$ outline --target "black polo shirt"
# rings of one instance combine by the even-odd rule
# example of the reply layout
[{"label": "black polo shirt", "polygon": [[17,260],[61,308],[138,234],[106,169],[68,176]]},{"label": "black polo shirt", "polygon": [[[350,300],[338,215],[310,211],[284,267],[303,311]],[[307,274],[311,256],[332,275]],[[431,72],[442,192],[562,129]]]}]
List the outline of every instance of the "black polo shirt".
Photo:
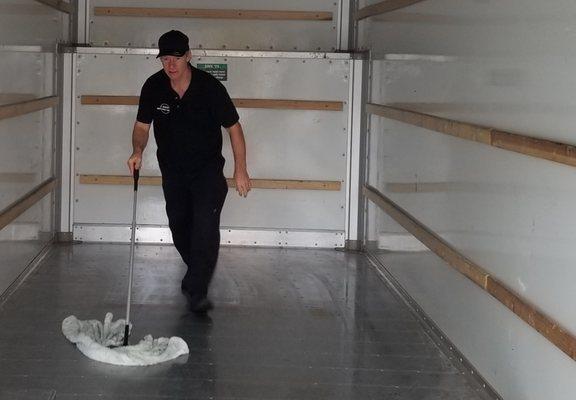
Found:
[{"label": "black polo shirt", "polygon": [[222,138],[221,127],[228,128],[240,120],[237,111],[224,86],[213,76],[190,65],[192,69],[192,75],[189,87],[181,99],[172,88],[169,78],[162,69],[147,79],[141,90],[137,121],[148,124],[153,122],[155,139],[158,147],[157,155],[162,175],[195,175],[204,168],[223,168],[224,159],[221,153],[222,147]]}]

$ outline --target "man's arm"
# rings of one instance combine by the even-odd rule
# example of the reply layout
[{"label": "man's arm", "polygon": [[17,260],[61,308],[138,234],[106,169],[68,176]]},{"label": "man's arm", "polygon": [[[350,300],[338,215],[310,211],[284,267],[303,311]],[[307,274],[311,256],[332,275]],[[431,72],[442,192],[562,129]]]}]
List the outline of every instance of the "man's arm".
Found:
[{"label": "man's arm", "polygon": [[133,152],[127,162],[128,166],[130,170],[131,174],[134,174],[134,169],[141,169],[142,159],[142,155],[145,148],[147,144],[149,136],[150,124],[146,124],[138,121],[136,121],[134,125],[132,138]]},{"label": "man's arm", "polygon": [[234,178],[236,185],[236,189],[240,195],[246,197],[251,188],[250,179],[247,171],[246,154],[246,146],[243,132],[241,124],[238,121],[237,123],[228,128],[227,129],[230,137],[235,163],[234,174]]}]

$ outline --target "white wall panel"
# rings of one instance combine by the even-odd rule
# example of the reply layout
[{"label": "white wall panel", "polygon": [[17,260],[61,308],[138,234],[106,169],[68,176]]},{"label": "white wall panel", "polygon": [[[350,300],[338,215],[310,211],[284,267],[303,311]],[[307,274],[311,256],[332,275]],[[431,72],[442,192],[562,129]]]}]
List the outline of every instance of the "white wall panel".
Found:
[{"label": "white wall panel", "polygon": [[[399,123],[387,123],[385,130],[374,134],[382,135],[383,156],[379,164],[380,178],[370,178],[369,182],[434,231],[440,234],[457,248],[527,299],[576,332],[576,320],[570,308],[563,306],[572,299],[571,282],[576,276],[572,268],[573,258],[570,245],[576,240],[576,230],[567,215],[571,215],[576,199],[576,191],[566,184],[575,178],[573,168],[508,152],[405,126]],[[415,183],[421,186],[421,192],[399,193],[393,189],[395,183]]]},{"label": "white wall panel", "polygon": [[396,61],[376,60],[372,64],[374,80],[372,90],[372,102],[393,104],[426,113],[538,137],[576,145],[573,125],[575,121],[573,110],[576,106],[576,100],[573,94],[576,89],[576,76],[572,73],[576,68],[576,57],[530,57],[521,59],[453,57],[431,61],[427,59],[401,60],[391,55]]},{"label": "white wall panel", "polygon": [[[233,98],[250,98],[345,101],[343,112],[248,109],[239,109],[247,141],[249,173],[253,179],[292,179],[341,181],[341,191],[278,190],[254,189],[247,199],[240,198],[231,188],[222,214],[222,226],[237,228],[320,230],[343,231],[345,226],[345,192],[348,128],[349,60],[229,57],[194,57],[193,63],[228,63],[228,79],[224,84]],[[77,97],[76,153],[75,160],[76,174],[127,174],[126,160],[131,152],[131,131],[137,110],[137,106],[94,106],[82,105]],[[161,67],[154,57],[144,55],[80,54],[77,75],[77,95],[137,95],[145,79]],[[77,181],[75,191],[75,224],[107,223],[112,224],[127,224],[131,216],[131,188],[127,186],[81,185]],[[138,224],[167,225],[161,187],[144,187],[140,194]],[[155,155],[156,146],[152,135],[144,156],[143,175],[160,175]],[[233,158],[227,133],[223,131],[224,137],[225,175],[231,178],[233,171]]]},{"label": "white wall panel", "polygon": [[[51,109],[48,109],[17,117],[0,120],[0,188],[0,210],[8,205],[52,175],[52,146],[55,112]],[[0,52],[0,104],[9,104],[54,94],[53,80],[54,68],[54,55],[49,53],[14,51],[5,50]]]},{"label": "white wall panel", "polygon": [[[181,30],[190,37],[191,48],[221,49],[284,50],[314,50],[331,51],[337,48],[338,1],[328,0],[300,0],[285,2],[262,0],[223,0],[216,2],[208,0],[171,0],[160,3],[149,0],[130,1],[126,0],[118,1],[113,4],[103,0],[92,0],[90,36],[90,41],[94,46],[147,47],[156,47],[158,38],[163,33],[172,29]],[[156,7],[179,8],[221,9],[277,10],[288,11],[324,11],[333,13],[333,21],[280,21],[179,18],[110,17],[93,15],[93,6],[113,6],[121,7]]]},{"label": "white wall panel", "polygon": [[575,56],[576,49],[573,45],[576,35],[573,25],[573,2],[569,0],[554,0],[544,3],[533,0],[510,0],[506,1],[488,0],[425,0],[409,7],[364,20],[359,26],[359,44],[373,50],[377,56],[392,53],[436,54],[481,57],[513,58],[531,56],[535,57],[550,56]]},{"label": "white wall panel", "polygon": [[[576,56],[571,17],[576,11],[574,2],[557,0],[544,3],[530,0],[482,1],[430,0],[390,13],[359,22],[359,45],[372,51],[371,103],[390,104],[439,116],[576,145],[574,102]],[[575,301],[572,282],[576,280],[572,248],[576,235],[571,218],[576,200],[574,168],[470,142],[374,116],[370,118],[369,182],[475,262],[576,335],[576,320],[570,306]],[[379,255],[385,264],[423,308],[505,399],[572,399],[576,394],[576,364],[512,313],[434,256],[420,252]],[[407,236],[406,232],[372,206],[369,212],[368,238],[372,246]],[[406,247],[414,241],[405,240]]]},{"label": "white wall panel", "polygon": [[[221,226],[229,228],[245,228],[315,230],[328,230],[343,231],[345,214],[340,192],[304,191],[286,191],[254,189],[247,199],[240,198],[234,190],[230,188],[222,214]],[[132,195],[131,186],[77,185],[75,211],[75,220],[77,224],[130,224]],[[139,192],[138,212],[137,219],[139,225],[167,225],[164,199],[161,187],[143,187]]]},{"label": "white wall panel", "polygon": [[434,322],[447,332],[452,343],[468,357],[481,372],[484,378],[499,390],[502,399],[573,399],[575,366],[574,361],[556,348],[550,348],[549,342],[542,336],[513,315],[510,311],[467,279],[449,267],[435,255],[428,252],[411,253],[407,252],[378,253],[373,251],[399,282],[424,309]]},{"label": "white wall panel", "polygon": [[0,45],[19,45],[52,46],[55,48],[56,43],[67,38],[69,16],[66,14],[34,0],[0,0]]},{"label": "white wall panel", "polygon": [[45,110],[39,112],[0,122],[0,210],[16,200],[42,182],[52,176],[52,156],[53,110]]},{"label": "white wall panel", "polygon": [[53,79],[54,81],[54,54],[46,52],[38,52],[32,49],[28,52],[26,47],[13,49],[0,47],[0,51],[2,56],[0,60],[0,104],[7,104],[17,101],[29,100],[30,98],[46,96],[54,94]]},{"label": "white wall panel", "polygon": [[52,218],[53,200],[53,196],[49,194],[40,202],[35,205],[10,224],[0,231],[0,253],[2,256],[0,259],[0,295],[13,283],[24,270],[27,265],[32,262],[39,252],[51,241],[53,234]]},{"label": "white wall panel", "polygon": [[[67,37],[68,15],[33,0],[0,0],[0,106],[58,94],[54,79],[56,72],[56,44]],[[47,179],[53,176],[53,152],[56,112],[51,108],[32,113],[0,120],[0,212]],[[53,195],[50,194],[0,231],[0,296],[8,288],[53,237]]]}]

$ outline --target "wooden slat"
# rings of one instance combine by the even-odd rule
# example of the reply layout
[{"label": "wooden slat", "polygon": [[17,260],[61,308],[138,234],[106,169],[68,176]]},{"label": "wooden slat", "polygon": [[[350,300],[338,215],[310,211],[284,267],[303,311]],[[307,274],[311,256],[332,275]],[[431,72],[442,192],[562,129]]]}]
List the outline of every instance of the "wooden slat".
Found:
[{"label": "wooden slat", "polygon": [[466,258],[442,239],[408,213],[372,187],[366,185],[363,190],[365,196],[377,205],[410,233],[451,266],[463,274],[491,295],[546,338],[571,358],[576,360],[576,337],[564,329],[560,325],[523,299],[489,274],[481,267]]},{"label": "wooden slat", "polygon": [[0,106],[0,120],[8,118],[14,117],[57,106],[59,100],[58,96],[50,96],[42,98],[14,103]]},{"label": "wooden slat", "polygon": [[20,173],[16,172],[14,173],[4,172],[0,172],[0,183],[28,183],[33,182],[36,178],[36,173]]},{"label": "wooden slat", "polygon": [[378,3],[364,7],[357,11],[355,16],[356,20],[361,20],[369,17],[386,13],[403,8],[410,6],[424,0],[385,0]]},{"label": "wooden slat", "polygon": [[376,204],[408,231],[429,248],[449,264],[482,288],[486,289],[489,274],[480,267],[460,254],[441,238],[431,231],[385,196],[372,187],[367,186],[363,188],[363,192],[366,197]]},{"label": "wooden slat", "polygon": [[557,347],[573,359],[576,360],[576,338],[557,323],[535,307],[529,304],[499,282],[493,278],[489,276],[487,291],[498,300],[533,328],[545,337]]},{"label": "wooden slat", "polygon": [[0,105],[3,105],[15,103],[32,100],[36,98],[36,96],[32,94],[28,93],[0,93]]},{"label": "wooden slat", "polygon": [[[343,111],[343,102],[337,101],[321,101],[299,100],[263,99],[233,99],[235,106],[239,108],[283,109],[302,110]],[[138,105],[139,100],[139,96],[122,96],[100,95],[83,95],[81,98],[81,105]]]},{"label": "wooden slat", "polygon": [[44,4],[60,11],[66,13],[70,14],[72,11],[72,7],[70,3],[70,2],[59,0],[36,0],[36,1]]},{"label": "wooden slat", "polygon": [[[119,175],[79,175],[79,182],[82,184],[107,185],[130,185],[133,183],[133,179],[131,176]],[[139,184],[149,186],[160,186],[162,183],[162,178],[159,176],[139,176]]]},{"label": "wooden slat", "polygon": [[343,102],[337,101],[320,101],[298,100],[263,99],[233,99],[234,104],[239,108],[251,108],[274,109],[308,110],[333,111],[343,111]]},{"label": "wooden slat", "polygon": [[576,147],[571,145],[555,142],[549,140],[534,138],[517,134],[494,130],[492,134],[492,139],[491,144],[496,147],[523,154],[560,163],[572,166],[576,166]]},{"label": "wooden slat", "polygon": [[391,193],[417,193],[419,192],[418,183],[415,182],[413,183],[389,182],[391,183],[386,183],[385,191]]},{"label": "wooden slat", "polygon": [[178,8],[154,8],[132,7],[94,7],[94,15],[99,16],[151,17],[197,18],[228,19],[255,20],[306,20],[329,21],[333,20],[333,13],[320,11],[286,11],[266,10],[218,9],[200,9]]},{"label": "wooden slat", "polygon": [[[252,188],[263,189],[307,190],[341,191],[341,182],[337,181],[290,180],[255,179],[251,179]],[[119,175],[80,175],[79,180],[81,184],[114,185],[129,185],[133,183],[133,178],[129,176]],[[138,182],[142,185],[160,186],[162,182],[161,176],[141,176]],[[235,187],[235,183],[233,179],[227,178],[228,186]]]},{"label": "wooden slat", "polygon": [[4,228],[18,217],[43,198],[55,188],[57,182],[55,178],[51,178],[46,181],[32,190],[0,212],[0,229]]},{"label": "wooden slat", "polygon": [[139,105],[139,96],[124,96],[102,95],[81,95],[81,104],[84,105]]},{"label": "wooden slat", "polygon": [[438,117],[413,111],[388,106],[368,103],[366,107],[368,113],[380,116],[449,135],[526,155],[572,166],[576,166],[576,146],[502,131],[496,129]]},{"label": "wooden slat", "polygon": [[[263,189],[274,189],[297,190],[313,190],[336,191],[340,191],[341,187],[341,182],[337,181],[323,181],[301,180],[283,180],[261,179],[251,179],[252,188]],[[227,178],[227,180],[229,187],[236,187],[234,179]]]},{"label": "wooden slat", "polygon": [[386,191],[393,193],[427,193],[444,192],[453,191],[457,185],[453,182],[390,182],[386,184]]},{"label": "wooden slat", "polygon": [[365,107],[368,113],[395,120],[413,125],[464,139],[491,145],[491,139],[492,129],[471,124],[456,121],[404,109],[400,109],[388,106],[369,103]]}]

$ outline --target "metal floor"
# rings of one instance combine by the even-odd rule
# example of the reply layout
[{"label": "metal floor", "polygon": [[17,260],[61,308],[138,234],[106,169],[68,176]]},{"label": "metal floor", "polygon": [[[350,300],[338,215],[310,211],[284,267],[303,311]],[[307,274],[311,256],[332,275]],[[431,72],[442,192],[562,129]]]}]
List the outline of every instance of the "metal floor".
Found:
[{"label": "metal floor", "polygon": [[208,318],[199,318],[187,312],[179,287],[184,268],[174,248],[169,246],[141,246],[137,247],[133,310],[133,343],[149,333],[155,337],[176,335],[185,338],[190,348],[190,354],[173,362],[151,367],[120,367],[103,364],[87,359],[60,332],[61,321],[71,313],[82,319],[102,319],[108,310],[118,318],[124,315],[129,245],[80,244],[56,246],[40,266],[5,303],[0,310],[0,399],[81,399],[85,400],[132,399],[417,399],[428,400],[485,399],[486,395],[464,376],[428,337],[416,319],[383,282],[363,255],[325,250],[222,248],[211,295],[216,307]]}]

